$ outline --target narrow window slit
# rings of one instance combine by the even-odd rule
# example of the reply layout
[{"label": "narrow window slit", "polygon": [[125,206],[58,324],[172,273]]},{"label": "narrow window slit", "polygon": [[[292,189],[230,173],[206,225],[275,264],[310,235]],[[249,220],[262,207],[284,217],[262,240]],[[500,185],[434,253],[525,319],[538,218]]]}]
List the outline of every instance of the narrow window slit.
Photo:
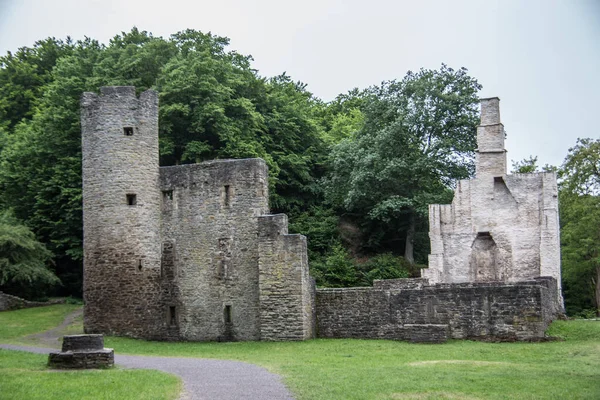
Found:
[{"label": "narrow window slit", "polygon": [[174,306],[170,306],[169,309],[169,325],[172,326],[176,326],[177,324],[176,311],[176,307]]},{"label": "narrow window slit", "polygon": [[137,198],[136,194],[128,194],[126,195],[127,199],[127,204],[130,206],[135,206],[137,203]]},{"label": "narrow window slit", "polygon": [[173,190],[165,190],[167,191],[163,191],[163,196],[165,200],[173,200]]},{"label": "narrow window slit", "polygon": [[230,185],[226,185],[224,186],[225,192],[224,204],[226,207],[230,206],[230,199],[231,195],[230,190]]},{"label": "narrow window slit", "polygon": [[143,267],[142,263],[142,259],[139,259],[138,262],[138,270],[141,271]]},{"label": "narrow window slit", "polygon": [[225,324],[231,324],[232,322],[231,305],[226,305],[224,311],[224,318]]}]

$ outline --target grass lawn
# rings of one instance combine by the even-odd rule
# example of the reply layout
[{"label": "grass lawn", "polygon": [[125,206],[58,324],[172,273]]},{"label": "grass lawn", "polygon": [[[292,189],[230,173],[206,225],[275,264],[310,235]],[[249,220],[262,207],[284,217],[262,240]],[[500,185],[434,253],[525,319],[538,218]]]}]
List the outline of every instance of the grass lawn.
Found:
[{"label": "grass lawn", "polygon": [[[53,371],[46,367],[48,356],[0,349],[0,400],[63,400],[67,399],[90,400],[128,400],[157,399],[172,400],[178,397],[181,387],[180,381],[176,376],[153,370],[127,370],[116,368],[105,370],[71,371]],[[23,336],[48,330],[60,324],[68,314],[81,307],[76,305],[55,305],[0,313],[0,343],[21,343],[29,345],[36,345]],[[75,325],[65,328],[66,333],[81,333],[81,320],[77,319]]]},{"label": "grass lawn", "polygon": [[[485,343],[466,341],[454,341],[441,345],[427,345],[381,340],[334,340],[320,339],[303,342],[271,343],[265,342],[226,343],[178,343],[156,342],[110,337],[105,338],[106,345],[119,353],[165,356],[181,356],[240,360],[260,365],[283,376],[285,382],[298,399],[542,399],[600,399],[600,321],[556,321],[548,333],[566,340],[543,343]],[[3,315],[19,312],[0,313],[0,338],[4,338]],[[77,326],[72,326],[69,331],[77,330]]]},{"label": "grass lawn", "polygon": [[4,350],[0,349],[0,400],[63,400],[67,399],[90,400],[106,400],[113,399],[123,400],[160,399],[169,400],[176,399],[180,391],[180,382],[176,376],[152,370],[129,370],[114,368],[107,370],[67,371],[56,371],[48,370],[46,366],[48,356],[44,355]]},{"label": "grass lawn", "polygon": [[468,341],[454,341],[441,345],[412,344],[385,340],[341,340],[321,339],[304,342],[272,343],[257,342],[245,343],[174,343],[152,342],[122,338],[107,338],[108,345],[120,353],[234,359],[258,364],[284,376],[285,382],[300,399],[600,399],[600,321],[580,321],[559,321],[553,324],[550,334],[564,337],[565,341],[538,343],[484,343]]},{"label": "grass lawn", "polygon": [[37,333],[45,331],[55,327],[61,323],[67,315],[81,307],[80,305],[59,304],[50,306],[25,309],[13,311],[8,311],[0,312],[0,341],[6,343],[18,338],[22,338],[23,336]]}]

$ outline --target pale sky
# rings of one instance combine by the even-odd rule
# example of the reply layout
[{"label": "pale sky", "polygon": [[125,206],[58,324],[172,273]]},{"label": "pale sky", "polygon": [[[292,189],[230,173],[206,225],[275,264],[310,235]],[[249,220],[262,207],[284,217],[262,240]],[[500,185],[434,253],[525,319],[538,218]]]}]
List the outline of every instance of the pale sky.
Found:
[{"label": "pale sky", "polygon": [[113,36],[134,26],[162,37],[189,28],[229,37],[232,49],[255,58],[253,65],[262,76],[273,76],[286,71],[293,79],[305,82],[312,93],[326,101],[355,87],[364,88],[384,80],[401,79],[408,70],[417,70],[422,67],[437,69],[442,62],[454,68],[465,67],[483,86],[481,97],[501,97],[501,117],[508,135],[506,144],[509,160],[518,160],[537,154],[540,164],[560,164],[578,137],[600,138],[597,120],[600,110],[600,0],[501,0],[408,1],[376,0],[305,0],[301,1],[269,0],[158,1],[146,0],[0,0],[0,53],[31,45],[37,40],[48,37],[82,39],[85,35],[106,43]]}]

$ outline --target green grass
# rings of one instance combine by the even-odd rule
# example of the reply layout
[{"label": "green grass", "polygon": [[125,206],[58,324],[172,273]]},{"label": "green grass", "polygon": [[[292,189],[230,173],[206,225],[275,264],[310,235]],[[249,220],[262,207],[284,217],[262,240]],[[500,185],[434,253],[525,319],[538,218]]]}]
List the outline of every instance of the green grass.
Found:
[{"label": "green grass", "polygon": [[95,400],[163,399],[168,400],[176,399],[180,390],[180,384],[178,378],[172,375],[152,370],[128,370],[118,369],[75,371],[56,371],[48,370],[46,366],[47,356],[16,351],[0,350],[0,400],[62,400],[66,399]]},{"label": "green grass", "polygon": [[[162,399],[169,400],[178,398],[181,387],[180,381],[176,376],[153,370],[124,370],[116,368],[104,370],[70,371],[53,371],[46,367],[48,356],[0,349],[0,399],[5,400],[53,400],[76,399],[86,400],[107,399],[123,400]],[[4,312],[0,312],[0,343],[19,343],[29,345],[40,344],[25,336],[48,330],[59,325],[67,315],[81,307],[80,305],[62,305],[57,305]],[[74,323],[63,330],[61,334],[72,334],[81,333],[82,323],[81,318],[77,318]]]},{"label": "green grass", "polygon": [[257,342],[245,343],[175,343],[153,342],[113,337],[107,338],[108,345],[121,353],[166,356],[183,356],[241,360],[260,365],[284,376],[285,382],[300,399],[600,399],[600,322],[584,321],[558,321],[552,325],[551,334],[563,337],[564,341],[537,343],[486,343],[467,341],[454,341],[441,345],[421,345],[382,340],[329,340],[321,339],[304,342],[272,343]]},{"label": "green grass", "polygon": [[[548,332],[565,340],[540,343],[486,343],[466,341],[454,341],[441,345],[421,345],[383,340],[331,340],[321,339],[302,342],[273,343],[261,342],[229,343],[182,343],[154,342],[112,337],[105,338],[106,345],[115,349],[116,353],[164,356],[180,356],[240,360],[260,365],[282,375],[286,384],[299,399],[512,399],[600,399],[600,321],[556,321]],[[80,321],[65,330],[77,331],[81,325]],[[0,338],[3,334],[3,313],[0,313]],[[0,387],[4,387],[0,377]]]},{"label": "green grass", "polygon": [[0,312],[0,341],[5,343],[24,336],[41,332],[48,330],[60,324],[68,314],[81,307],[80,305],[64,304],[50,306]]}]

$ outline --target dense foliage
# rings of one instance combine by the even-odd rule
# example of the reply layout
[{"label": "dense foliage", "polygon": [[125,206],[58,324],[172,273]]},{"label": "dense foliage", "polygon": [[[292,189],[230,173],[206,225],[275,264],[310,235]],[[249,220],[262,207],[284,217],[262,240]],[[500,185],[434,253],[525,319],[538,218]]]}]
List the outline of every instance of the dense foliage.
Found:
[{"label": "dense foliage", "polygon": [[[326,188],[327,197],[336,208],[344,212],[347,219],[359,227],[365,239],[361,244],[369,251],[375,252],[403,250],[404,257],[411,263],[415,260],[413,248],[418,237],[427,232],[426,222],[429,203],[449,203],[452,198],[452,187],[457,180],[470,177],[474,169],[475,132],[478,121],[478,100],[477,93],[481,86],[462,69],[456,71],[443,65],[440,70],[422,70],[417,73],[409,72],[402,81],[391,81],[369,88],[363,95],[364,122],[355,134],[334,147],[331,166]],[[428,246],[419,240],[417,247],[417,261],[425,262]]]},{"label": "dense foliage", "polygon": [[19,294],[34,295],[34,291],[60,282],[55,274],[47,267],[46,263],[52,255],[43,244],[36,240],[35,236],[29,228],[21,224],[14,216],[10,210],[0,213],[0,288],[9,293]]},{"label": "dense foliage", "polygon": [[[12,275],[33,283],[15,290],[26,296],[45,294],[39,285],[57,283],[53,270],[62,284],[56,286],[59,294],[81,295],[82,272],[81,155],[79,100],[83,91],[97,91],[102,85],[134,85],[139,92],[151,88],[160,93],[160,165],[193,163],[215,158],[262,157],[268,165],[271,211],[290,215],[290,230],[308,235],[311,271],[321,286],[370,285],[373,279],[415,276],[428,255],[427,204],[450,202],[455,181],[472,176],[479,84],[465,69],[455,70],[444,65],[438,70],[421,70],[364,90],[354,89],[326,103],[312,95],[304,84],[285,74],[262,78],[252,66],[252,57],[228,50],[229,39],[192,30],[181,31],[166,39],[135,29],[118,35],[105,45],[88,38],[82,41],[46,39],[0,58],[0,211],[11,210],[3,225],[32,231],[27,238],[41,243],[33,269],[22,267],[15,276],[16,261],[10,261]],[[597,191],[583,192],[593,186],[593,168],[579,160],[597,142],[581,141],[565,165],[561,193],[566,296],[578,311],[593,307],[594,270],[598,274],[592,215],[597,211]],[[533,156],[514,167],[528,173],[536,169]],[[581,214],[590,216],[588,229],[578,223]],[[9,259],[2,248],[1,259]],[[583,242],[591,246],[585,252]]]},{"label": "dense foliage", "polygon": [[560,181],[560,209],[562,261],[564,293],[567,311],[571,315],[577,314],[586,315],[593,312],[600,317],[600,139],[593,140],[594,139],[578,139],[577,143],[569,152],[563,164],[559,170]]}]

